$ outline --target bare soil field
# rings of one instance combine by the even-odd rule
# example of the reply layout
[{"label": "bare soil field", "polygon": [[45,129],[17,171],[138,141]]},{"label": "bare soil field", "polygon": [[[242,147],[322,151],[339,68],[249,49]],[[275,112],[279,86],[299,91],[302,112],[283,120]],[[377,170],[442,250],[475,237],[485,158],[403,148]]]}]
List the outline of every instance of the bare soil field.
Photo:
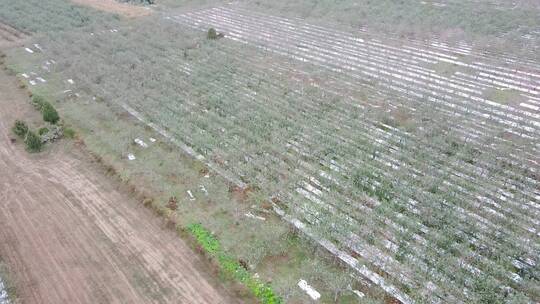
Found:
[{"label": "bare soil field", "polygon": [[137,206],[134,198],[123,191],[113,182],[77,148],[68,143],[58,143],[50,149],[37,155],[28,154],[19,142],[12,144],[10,126],[17,117],[28,119],[37,115],[28,103],[26,94],[17,88],[18,84],[16,80],[2,72],[0,78],[0,152],[0,255],[7,264],[17,289],[17,298],[26,303],[237,303],[216,280],[211,279],[212,271],[174,232],[165,229],[162,223],[141,205]]},{"label": "bare soil field", "polygon": [[131,18],[149,15],[152,11],[149,9],[124,3],[120,3],[113,0],[73,0],[71,1],[77,4],[84,5],[92,7],[96,9],[108,12],[115,13]]},{"label": "bare soil field", "polygon": [[0,20],[0,48],[9,47],[11,47],[19,44],[23,41],[28,37],[28,35],[14,28],[9,25],[4,23]]}]

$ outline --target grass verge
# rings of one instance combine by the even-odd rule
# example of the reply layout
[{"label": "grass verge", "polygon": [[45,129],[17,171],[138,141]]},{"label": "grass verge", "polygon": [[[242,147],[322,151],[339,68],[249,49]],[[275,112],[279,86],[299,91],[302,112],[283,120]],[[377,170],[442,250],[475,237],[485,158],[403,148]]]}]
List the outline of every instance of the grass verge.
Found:
[{"label": "grass verge", "polygon": [[209,255],[217,261],[221,270],[227,277],[232,278],[246,285],[253,295],[263,303],[268,304],[278,304],[283,303],[283,299],[275,293],[271,286],[262,282],[256,277],[252,275],[233,257],[224,251],[219,241],[213,236],[211,232],[206,229],[199,223],[187,225],[187,230],[196,241],[199,246],[203,249],[205,253]]}]

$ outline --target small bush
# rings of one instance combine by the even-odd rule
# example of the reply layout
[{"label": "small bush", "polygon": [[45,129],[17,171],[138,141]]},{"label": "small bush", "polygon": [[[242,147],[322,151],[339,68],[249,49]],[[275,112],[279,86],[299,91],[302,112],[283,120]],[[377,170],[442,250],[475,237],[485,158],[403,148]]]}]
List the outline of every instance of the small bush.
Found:
[{"label": "small bush", "polygon": [[48,122],[52,124],[56,124],[59,120],[59,115],[55,108],[43,97],[39,95],[34,95],[32,98],[32,102],[36,109],[42,112],[43,117],[44,121]]},{"label": "small bush", "polygon": [[208,31],[207,38],[211,40],[216,40],[218,37],[217,31],[213,28],[210,28]]},{"label": "small bush", "polygon": [[75,131],[73,129],[69,128],[65,127],[67,128],[64,128],[64,136],[67,138],[71,139],[75,138]]},{"label": "small bush", "polygon": [[58,112],[56,110],[50,103],[46,102],[42,105],[42,107],[41,111],[43,115],[43,120],[52,124],[56,124],[58,122],[59,118]]},{"label": "small bush", "polygon": [[43,127],[39,129],[38,132],[38,133],[40,136],[45,134],[49,132],[49,129],[47,127]]},{"label": "small bush", "polygon": [[149,207],[152,205],[153,201],[153,199],[149,198],[145,198],[142,203],[143,203],[144,206]]},{"label": "small bush", "polygon": [[32,152],[37,152],[41,151],[42,145],[41,138],[33,132],[32,131],[28,131],[26,135],[25,142],[27,151]]},{"label": "small bush", "polygon": [[24,121],[16,120],[14,125],[12,129],[13,133],[22,138],[24,138],[28,132],[28,127],[26,123]]}]

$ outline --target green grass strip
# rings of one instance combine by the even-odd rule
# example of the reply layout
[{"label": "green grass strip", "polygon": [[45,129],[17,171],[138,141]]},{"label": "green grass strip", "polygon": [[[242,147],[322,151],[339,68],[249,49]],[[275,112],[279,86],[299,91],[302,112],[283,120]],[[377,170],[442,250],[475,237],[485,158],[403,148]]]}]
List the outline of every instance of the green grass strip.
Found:
[{"label": "green grass strip", "polygon": [[279,304],[283,303],[283,299],[277,295],[269,285],[262,282],[257,278],[253,277],[246,269],[242,267],[238,261],[233,257],[224,252],[218,240],[206,229],[200,224],[191,224],[187,226],[187,230],[196,240],[199,245],[209,254],[217,260],[223,273],[227,276],[232,278],[242,283],[264,304]]}]

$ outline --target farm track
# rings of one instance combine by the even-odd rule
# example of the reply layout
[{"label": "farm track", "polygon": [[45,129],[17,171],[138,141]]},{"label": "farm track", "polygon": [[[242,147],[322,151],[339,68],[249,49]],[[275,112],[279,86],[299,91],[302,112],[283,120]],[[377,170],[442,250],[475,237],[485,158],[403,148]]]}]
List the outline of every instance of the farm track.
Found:
[{"label": "farm track", "polygon": [[206,279],[212,272],[174,232],[164,229],[162,223],[143,207],[137,207],[133,198],[120,191],[108,181],[109,177],[92,166],[87,157],[76,151],[66,152],[63,147],[56,147],[39,155],[29,155],[19,145],[15,146],[10,141],[10,124],[15,117],[34,111],[28,103],[26,93],[17,89],[17,81],[1,72],[0,79],[0,138],[0,194],[2,200],[0,207],[0,255],[12,272],[17,288],[17,297],[25,303],[202,303],[236,303],[235,299],[230,296],[219,283]]},{"label": "farm track", "polygon": [[[361,274],[403,302],[413,302],[402,290],[418,290],[428,295],[429,302],[468,302],[472,294],[463,292],[479,274],[492,277],[502,284],[520,289],[520,269],[535,266],[540,249],[538,216],[540,195],[534,175],[537,171],[538,127],[537,95],[538,72],[533,69],[515,71],[481,62],[459,63],[459,56],[440,49],[426,51],[416,46],[405,48],[388,46],[376,41],[362,41],[339,32],[315,34],[311,25],[299,26],[281,18],[256,15],[263,28],[246,12],[238,12],[227,9],[212,9],[168,18],[192,28],[206,30],[211,26],[226,32],[226,37],[268,52],[238,51],[238,45],[226,43],[215,48],[214,58],[181,64],[176,55],[161,58],[166,64],[156,84],[142,77],[150,87],[175,88],[168,96],[176,96],[173,103],[161,96],[147,95],[143,98],[123,96],[137,80],[138,71],[129,71],[131,79],[125,79],[125,89],[104,83],[94,88],[111,100],[126,101],[143,121],[149,118],[155,128],[173,136],[176,141],[213,165],[238,180],[270,186],[293,208],[298,208],[306,227],[343,226],[329,233],[336,244],[357,258],[356,266],[365,265]],[[439,117],[454,123],[450,128],[464,144],[492,153],[468,163],[462,150],[450,159],[444,155],[445,147],[422,136],[380,123],[369,111],[381,106],[372,102],[382,97],[387,108],[403,107],[419,113],[435,104]],[[385,208],[385,204],[352,191],[351,176],[362,167],[377,177],[366,186],[377,188],[382,180],[395,181],[395,202],[400,209]],[[512,106],[498,104],[483,97],[486,88],[514,88],[528,101]],[[457,62],[466,69],[450,77],[440,75],[429,66],[440,62]],[[441,191],[457,194],[452,200],[442,194],[431,194],[423,184],[425,179],[442,180]],[[443,227],[432,227],[423,222],[434,214],[444,214],[448,220]],[[291,184],[276,185],[275,178],[283,168],[291,168]],[[310,77],[309,65],[325,68],[327,81]],[[97,49],[91,55],[106,66],[115,64]],[[499,137],[498,129],[514,133],[519,140]],[[369,91],[366,97],[356,98],[356,87]],[[512,167],[500,169],[494,158],[507,162]],[[314,152],[336,148],[328,158]],[[284,65],[282,56],[303,62]],[[398,261],[396,255],[403,246],[409,251]],[[261,129],[278,130],[276,134],[259,133]],[[320,39],[335,36],[334,45]],[[306,91],[316,88],[319,95],[310,96]],[[282,22],[293,29],[278,31]],[[216,65],[216,58],[234,61]],[[362,230],[366,230],[375,237],[370,241]],[[504,271],[490,273],[495,267],[503,267]],[[451,239],[457,235],[463,240],[458,243]],[[451,246],[438,245],[450,239]],[[325,98],[333,103],[326,109]],[[491,258],[498,253],[501,260]]]}]

